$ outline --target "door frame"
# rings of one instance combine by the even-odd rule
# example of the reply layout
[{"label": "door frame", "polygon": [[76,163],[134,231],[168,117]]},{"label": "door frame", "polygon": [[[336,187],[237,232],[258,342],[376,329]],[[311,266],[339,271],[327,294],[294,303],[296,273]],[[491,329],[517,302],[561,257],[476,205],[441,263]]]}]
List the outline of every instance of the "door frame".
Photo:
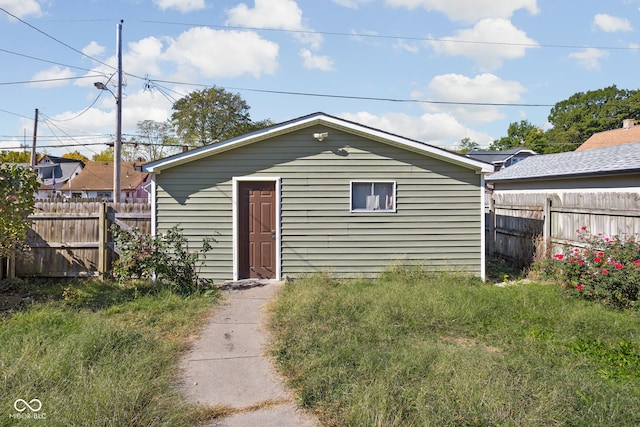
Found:
[{"label": "door frame", "polygon": [[246,177],[233,177],[232,202],[233,232],[233,280],[239,280],[240,260],[240,226],[239,222],[240,210],[239,189],[241,183],[252,182],[273,182],[275,187],[275,252],[276,274],[274,280],[281,280],[281,177],[274,177],[248,176]]}]

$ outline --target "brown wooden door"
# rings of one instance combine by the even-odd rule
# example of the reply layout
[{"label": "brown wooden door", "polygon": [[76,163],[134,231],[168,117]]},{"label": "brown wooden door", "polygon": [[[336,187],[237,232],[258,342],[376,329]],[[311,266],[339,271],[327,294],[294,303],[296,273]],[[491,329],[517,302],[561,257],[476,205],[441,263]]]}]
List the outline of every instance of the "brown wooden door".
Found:
[{"label": "brown wooden door", "polygon": [[276,225],[275,210],[275,182],[241,182],[239,192],[240,200],[239,233],[240,238],[239,247],[239,273],[241,279],[252,278],[270,279],[276,277],[276,236],[275,231]]}]

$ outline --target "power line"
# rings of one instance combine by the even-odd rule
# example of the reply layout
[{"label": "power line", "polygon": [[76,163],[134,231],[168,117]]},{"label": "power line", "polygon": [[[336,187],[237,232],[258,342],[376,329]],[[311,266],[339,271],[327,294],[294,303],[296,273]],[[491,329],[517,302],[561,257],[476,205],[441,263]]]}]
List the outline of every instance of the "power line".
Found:
[{"label": "power line", "polygon": [[[400,103],[422,103],[427,104],[450,105],[485,106],[516,107],[552,107],[556,104],[539,104],[517,103],[500,103],[478,102],[452,101],[442,101],[414,99],[376,97],[329,94],[306,92],[284,91],[260,89],[232,87],[225,87],[219,86],[227,90],[243,91],[284,95],[317,97],[358,100],[377,101]],[[165,80],[152,80],[152,82],[159,82],[166,83],[189,86],[213,87],[210,85],[195,83],[181,82]]]},{"label": "power line", "polygon": [[288,29],[261,27],[241,26],[229,26],[205,24],[177,22],[146,20],[138,21],[144,23],[170,25],[177,25],[195,27],[205,27],[223,29],[280,32],[296,34],[305,34],[348,37],[354,37],[384,39],[401,40],[408,40],[424,42],[453,43],[505,46],[538,47],[566,49],[586,49],[591,48],[605,50],[640,50],[640,46],[627,46],[623,47],[613,46],[593,46],[562,44],[514,43],[516,42],[492,41],[462,40],[443,38],[407,36],[399,36],[375,34],[365,34],[353,32],[348,33],[344,32],[335,32],[299,29]]},{"label": "power line", "polygon": [[87,76],[81,76],[61,78],[40,79],[38,80],[19,81],[7,82],[0,82],[0,85],[15,85],[24,84],[43,83],[59,81],[75,80],[93,78],[100,77],[104,77],[104,75],[91,75]]},{"label": "power line", "polygon": [[95,69],[90,69],[62,63],[50,60],[29,55],[0,48],[0,52],[1,52],[30,59],[43,62],[75,69],[91,72],[95,72]]}]

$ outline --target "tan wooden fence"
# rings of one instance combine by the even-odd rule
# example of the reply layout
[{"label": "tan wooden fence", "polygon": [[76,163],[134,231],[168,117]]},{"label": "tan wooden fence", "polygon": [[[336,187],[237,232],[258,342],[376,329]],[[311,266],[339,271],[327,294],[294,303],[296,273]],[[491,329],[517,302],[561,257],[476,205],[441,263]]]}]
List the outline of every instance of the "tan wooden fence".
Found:
[{"label": "tan wooden fence", "polygon": [[150,204],[145,200],[129,200],[119,203],[110,203],[85,199],[68,201],[50,200],[36,202],[34,214],[28,218],[33,223],[27,234],[27,244],[31,249],[26,255],[17,257],[15,261],[15,275],[19,277],[70,277],[93,276],[105,274],[116,257],[110,230],[112,223],[127,227],[138,227],[142,233],[151,233]]},{"label": "tan wooden fence", "polygon": [[632,192],[574,192],[570,193],[494,194],[487,219],[487,241],[491,247],[490,256],[498,256],[509,260],[521,268],[531,264],[534,257],[541,258],[562,250],[568,246],[580,245],[579,236],[575,231],[585,226],[591,234],[601,233],[605,236],[640,237],[640,194]]}]

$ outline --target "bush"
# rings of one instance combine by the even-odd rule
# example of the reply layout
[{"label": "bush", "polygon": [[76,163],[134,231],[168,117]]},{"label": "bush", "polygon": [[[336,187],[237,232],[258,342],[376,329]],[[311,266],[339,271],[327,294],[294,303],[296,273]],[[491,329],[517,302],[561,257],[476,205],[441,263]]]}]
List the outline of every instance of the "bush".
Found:
[{"label": "bush", "polygon": [[132,279],[154,279],[161,285],[166,286],[178,294],[191,294],[210,286],[211,280],[199,278],[199,269],[198,262],[201,256],[205,259],[205,253],[211,249],[212,238],[203,238],[202,247],[197,251],[190,251],[187,240],[182,233],[182,230],[175,226],[162,235],[154,236],[143,234],[136,228],[125,230],[115,225],[112,230],[120,258],[115,261],[112,269],[113,277],[120,283],[127,282]]},{"label": "bush", "polygon": [[585,226],[577,231],[579,241],[583,243],[579,246],[572,247],[568,253],[561,253],[555,254],[547,273],[555,276],[561,280],[563,285],[569,289],[573,295],[589,300],[599,301],[607,305],[619,308],[631,308],[637,303],[640,292],[640,244],[634,236],[623,239],[618,236],[614,237],[604,237],[601,233],[597,235],[590,235]]}]

